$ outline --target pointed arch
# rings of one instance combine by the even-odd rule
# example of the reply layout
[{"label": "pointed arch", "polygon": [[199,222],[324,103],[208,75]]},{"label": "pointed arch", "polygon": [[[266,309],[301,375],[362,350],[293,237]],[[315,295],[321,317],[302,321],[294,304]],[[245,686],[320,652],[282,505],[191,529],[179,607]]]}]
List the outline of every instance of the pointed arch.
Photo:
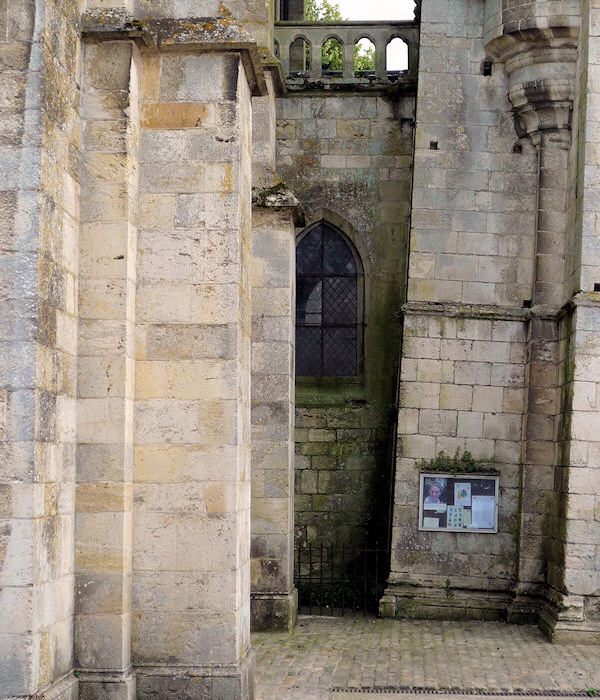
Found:
[{"label": "pointed arch", "polygon": [[297,286],[296,325],[296,375],[306,377],[358,377],[362,375],[363,337],[364,272],[360,255],[350,239],[332,223],[322,219],[302,230],[297,240],[296,282]]}]

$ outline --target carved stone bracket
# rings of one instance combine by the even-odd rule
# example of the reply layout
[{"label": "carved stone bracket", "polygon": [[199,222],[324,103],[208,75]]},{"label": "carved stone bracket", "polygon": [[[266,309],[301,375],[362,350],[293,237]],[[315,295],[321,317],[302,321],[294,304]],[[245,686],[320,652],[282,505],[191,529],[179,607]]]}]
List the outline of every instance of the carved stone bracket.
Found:
[{"label": "carved stone bracket", "polygon": [[497,61],[504,63],[510,78],[508,98],[514,110],[516,130],[519,136],[529,136],[535,144],[539,143],[541,132],[549,130],[564,133],[566,142],[570,139],[571,117],[576,78],[577,49],[579,28],[575,26],[560,27],[532,28],[510,34],[503,34],[494,38],[486,44],[486,52]]}]

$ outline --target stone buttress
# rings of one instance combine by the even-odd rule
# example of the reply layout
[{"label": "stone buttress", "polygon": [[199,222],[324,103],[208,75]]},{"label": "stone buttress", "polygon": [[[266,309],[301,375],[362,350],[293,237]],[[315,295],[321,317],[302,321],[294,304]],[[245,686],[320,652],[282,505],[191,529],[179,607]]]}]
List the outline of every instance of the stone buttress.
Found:
[{"label": "stone buttress", "polygon": [[[597,253],[592,231],[595,224],[593,158],[586,135],[596,127],[589,106],[595,68],[589,52],[594,39],[594,9],[577,2],[521,3],[453,3],[452,12],[442,21],[434,0],[423,4],[410,264],[404,331],[392,564],[389,587],[382,602],[383,614],[507,618],[513,621],[539,621],[552,639],[597,640],[598,575],[596,569],[595,523],[596,389],[595,372],[589,372],[595,354]],[[475,457],[493,461],[500,474],[501,493],[498,534],[490,535],[416,532],[418,460],[457,450],[469,449]]]},{"label": "stone buttress", "polygon": [[[7,174],[0,186],[3,287],[0,400],[2,461],[0,567],[2,609],[12,611],[1,631],[2,697],[93,698],[141,698],[164,694],[252,698],[253,670],[250,646],[251,263],[252,251],[252,96],[268,95],[267,82],[256,44],[225,8],[199,3],[196,14],[213,20],[133,19],[155,13],[146,8],[87,8],[73,4],[36,6],[0,7],[2,98],[12,108],[2,117],[2,162]],[[289,202],[267,226],[290,237]],[[290,597],[288,619],[294,616],[293,587],[288,573],[283,592]],[[278,542],[274,549],[289,560],[289,548]],[[287,360],[287,401],[292,400]],[[288,356],[294,349],[287,330]],[[284,539],[292,526],[282,524]],[[289,473],[289,454],[282,473]]]},{"label": "stone buttress", "polygon": [[[280,64],[268,50],[261,49],[268,94],[253,97],[252,134],[252,266],[251,271],[252,305],[252,370],[251,385],[252,461],[251,568],[251,627],[255,631],[284,630],[291,631],[296,621],[297,595],[293,580],[294,522],[294,440],[295,256],[295,231],[304,218],[298,201],[275,172],[275,100],[286,91]],[[273,46],[272,23],[254,28],[254,33],[261,46]]]}]

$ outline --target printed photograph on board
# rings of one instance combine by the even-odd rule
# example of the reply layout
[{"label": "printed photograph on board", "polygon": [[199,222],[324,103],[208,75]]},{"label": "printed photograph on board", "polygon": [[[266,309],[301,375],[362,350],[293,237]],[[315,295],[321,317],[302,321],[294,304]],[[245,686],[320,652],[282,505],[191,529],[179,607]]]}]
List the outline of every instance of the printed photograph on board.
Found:
[{"label": "printed photograph on board", "polygon": [[438,505],[446,503],[445,495],[446,491],[447,481],[445,478],[430,478],[425,479],[425,489],[426,496],[424,500],[425,506],[432,505]]},{"label": "printed photograph on board", "polygon": [[499,476],[491,475],[420,474],[420,499],[419,530],[433,530],[471,532],[497,532],[498,520]]}]

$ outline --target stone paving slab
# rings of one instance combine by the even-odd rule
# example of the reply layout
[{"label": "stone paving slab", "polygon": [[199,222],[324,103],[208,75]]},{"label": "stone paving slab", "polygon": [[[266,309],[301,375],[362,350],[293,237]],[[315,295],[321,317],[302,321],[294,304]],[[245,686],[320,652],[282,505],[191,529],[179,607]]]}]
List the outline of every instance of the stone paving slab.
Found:
[{"label": "stone paving slab", "polygon": [[[339,691],[345,691],[358,700],[368,695],[347,691],[358,690],[380,691],[377,695],[384,698],[382,691],[423,691],[431,700],[430,690],[455,691],[454,700],[459,700],[458,692],[477,693],[553,695],[587,694],[589,688],[600,688],[600,647],[588,645],[550,644],[536,626],[521,626],[492,622],[454,622],[365,618],[331,618],[302,616],[292,634],[263,633],[253,634],[253,646],[256,657],[256,700],[346,700]],[[417,695],[412,693],[405,700],[418,700]]]}]

